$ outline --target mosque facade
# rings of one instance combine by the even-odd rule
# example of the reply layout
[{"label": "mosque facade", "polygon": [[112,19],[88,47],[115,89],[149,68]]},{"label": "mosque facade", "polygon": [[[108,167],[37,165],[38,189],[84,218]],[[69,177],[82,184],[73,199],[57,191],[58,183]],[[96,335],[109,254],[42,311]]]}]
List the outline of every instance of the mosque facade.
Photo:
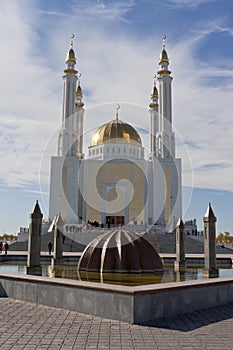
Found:
[{"label": "mosque facade", "polygon": [[150,139],[149,156],[145,158],[145,149],[139,132],[126,121],[127,116],[122,120],[118,104],[114,118],[101,126],[94,132],[86,156],[83,151],[85,114],[83,95],[76,67],[76,59],[72,40],[67,56],[63,79],[63,101],[62,126],[58,136],[58,146],[57,155],[51,158],[49,218],[51,220],[60,213],[66,225],[83,225],[89,222],[95,222],[103,226],[128,225],[143,225],[147,227],[153,225],[166,227],[168,231],[172,231],[176,225],[178,219],[182,217],[182,192],[181,159],[176,158],[175,136],[172,123],[172,77],[169,68],[169,60],[164,40],[159,60],[159,66],[153,85],[148,115],[149,135]]}]

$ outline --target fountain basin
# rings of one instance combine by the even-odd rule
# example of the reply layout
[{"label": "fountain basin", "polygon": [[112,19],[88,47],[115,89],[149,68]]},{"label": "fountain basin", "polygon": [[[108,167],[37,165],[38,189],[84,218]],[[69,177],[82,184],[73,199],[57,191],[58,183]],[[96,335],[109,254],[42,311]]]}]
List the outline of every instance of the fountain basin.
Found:
[{"label": "fountain basin", "polygon": [[45,277],[16,275],[5,274],[0,273],[0,297],[10,297],[53,307],[63,308],[87,314],[124,321],[131,323],[144,323],[154,319],[173,316],[179,314],[221,305],[233,302],[233,277],[171,283],[157,284],[131,287],[127,286],[69,280]]}]

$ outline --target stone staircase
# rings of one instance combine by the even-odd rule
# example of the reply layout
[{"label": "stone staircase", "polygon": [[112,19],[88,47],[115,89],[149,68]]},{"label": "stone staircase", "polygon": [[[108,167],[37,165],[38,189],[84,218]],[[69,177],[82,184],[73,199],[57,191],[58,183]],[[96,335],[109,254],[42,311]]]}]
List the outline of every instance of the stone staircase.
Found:
[{"label": "stone staircase", "polygon": [[[175,234],[163,234],[155,235],[151,233],[148,233],[143,235],[154,248],[160,253],[175,253],[176,245]],[[103,231],[99,232],[94,232],[94,230],[92,234],[88,233],[85,238],[85,233],[80,234],[73,240],[67,236],[65,237],[64,248],[64,252],[82,252],[87,244],[99,234],[103,233]],[[204,253],[204,246],[203,242],[196,240],[190,236],[186,236],[185,243],[185,252],[189,254],[200,254]],[[41,236],[41,251],[48,251],[48,243],[50,240],[53,244],[53,233],[47,233]],[[24,241],[22,242],[16,242],[10,245],[10,251],[28,251],[28,241]],[[220,246],[216,246],[216,253],[219,254],[233,254],[233,250],[228,248],[221,248]]]},{"label": "stone staircase", "polygon": [[[67,237],[65,237],[65,239],[63,247],[65,252],[80,252],[84,250],[86,246],[82,244],[74,241]],[[50,240],[53,245],[53,241],[54,235],[51,233],[47,233],[41,236],[41,251],[48,251],[48,243]],[[16,242],[10,245],[9,250],[12,251],[27,251],[28,249],[28,240],[26,241],[20,242]]]},{"label": "stone staircase", "polygon": [[[174,234],[152,235],[154,234],[145,234],[144,236],[153,247],[160,253],[175,253],[176,251],[176,235]],[[186,236],[185,239],[185,252],[188,254],[203,254],[204,252],[204,243],[195,239],[190,236]],[[233,250],[228,248],[223,248],[217,245],[216,246],[216,253],[219,254],[233,254]]]}]

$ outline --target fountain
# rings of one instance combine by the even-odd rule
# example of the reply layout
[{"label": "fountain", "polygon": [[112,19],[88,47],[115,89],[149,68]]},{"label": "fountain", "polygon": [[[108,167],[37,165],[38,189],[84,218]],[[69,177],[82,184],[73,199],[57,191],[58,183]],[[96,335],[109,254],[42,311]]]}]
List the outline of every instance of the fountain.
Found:
[{"label": "fountain", "polygon": [[[0,296],[7,296],[18,299],[25,300],[45,305],[64,308],[98,316],[121,320],[132,323],[140,323],[153,319],[175,315],[186,312],[233,302],[233,277],[223,278],[213,278],[179,282],[183,279],[185,259],[184,252],[183,222],[179,219],[176,235],[177,241],[176,272],[171,271],[176,282],[170,283],[159,283],[166,282],[166,270],[163,266],[160,256],[147,240],[130,231],[121,228],[108,231],[94,240],[87,246],[80,259],[76,273],[80,276],[79,280],[73,280],[64,278],[51,278],[43,276],[31,276],[32,270],[28,275],[0,274]],[[217,277],[218,271],[216,267],[216,255],[213,246],[215,235],[215,226],[216,218],[213,213],[210,204],[204,217],[205,229],[205,269],[211,272],[208,277]],[[28,254],[28,267],[38,267],[38,262],[33,260],[32,253],[37,251],[39,246],[40,228],[39,222],[43,219],[37,202],[34,211],[31,215],[31,227]],[[55,248],[52,264],[55,272],[57,266],[67,272],[66,278],[70,276],[62,253],[62,238],[61,219],[59,215],[54,222]],[[100,283],[89,282],[93,280]]]}]

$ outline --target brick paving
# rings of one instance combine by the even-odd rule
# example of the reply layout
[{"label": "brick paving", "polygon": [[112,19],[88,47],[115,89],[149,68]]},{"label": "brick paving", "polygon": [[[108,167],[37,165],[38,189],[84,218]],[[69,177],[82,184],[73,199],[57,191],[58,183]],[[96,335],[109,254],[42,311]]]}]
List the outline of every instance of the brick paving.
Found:
[{"label": "brick paving", "polygon": [[0,349],[3,350],[13,349],[18,350],[24,349],[33,350],[76,350],[107,349],[118,350],[141,349],[176,350],[184,349],[189,350],[194,349],[199,350],[204,349],[209,350],[216,349],[233,350],[233,304],[204,310],[174,317],[164,320],[159,320],[143,325],[132,325],[124,322],[100,318],[62,309],[54,308],[8,298],[0,298]]}]

